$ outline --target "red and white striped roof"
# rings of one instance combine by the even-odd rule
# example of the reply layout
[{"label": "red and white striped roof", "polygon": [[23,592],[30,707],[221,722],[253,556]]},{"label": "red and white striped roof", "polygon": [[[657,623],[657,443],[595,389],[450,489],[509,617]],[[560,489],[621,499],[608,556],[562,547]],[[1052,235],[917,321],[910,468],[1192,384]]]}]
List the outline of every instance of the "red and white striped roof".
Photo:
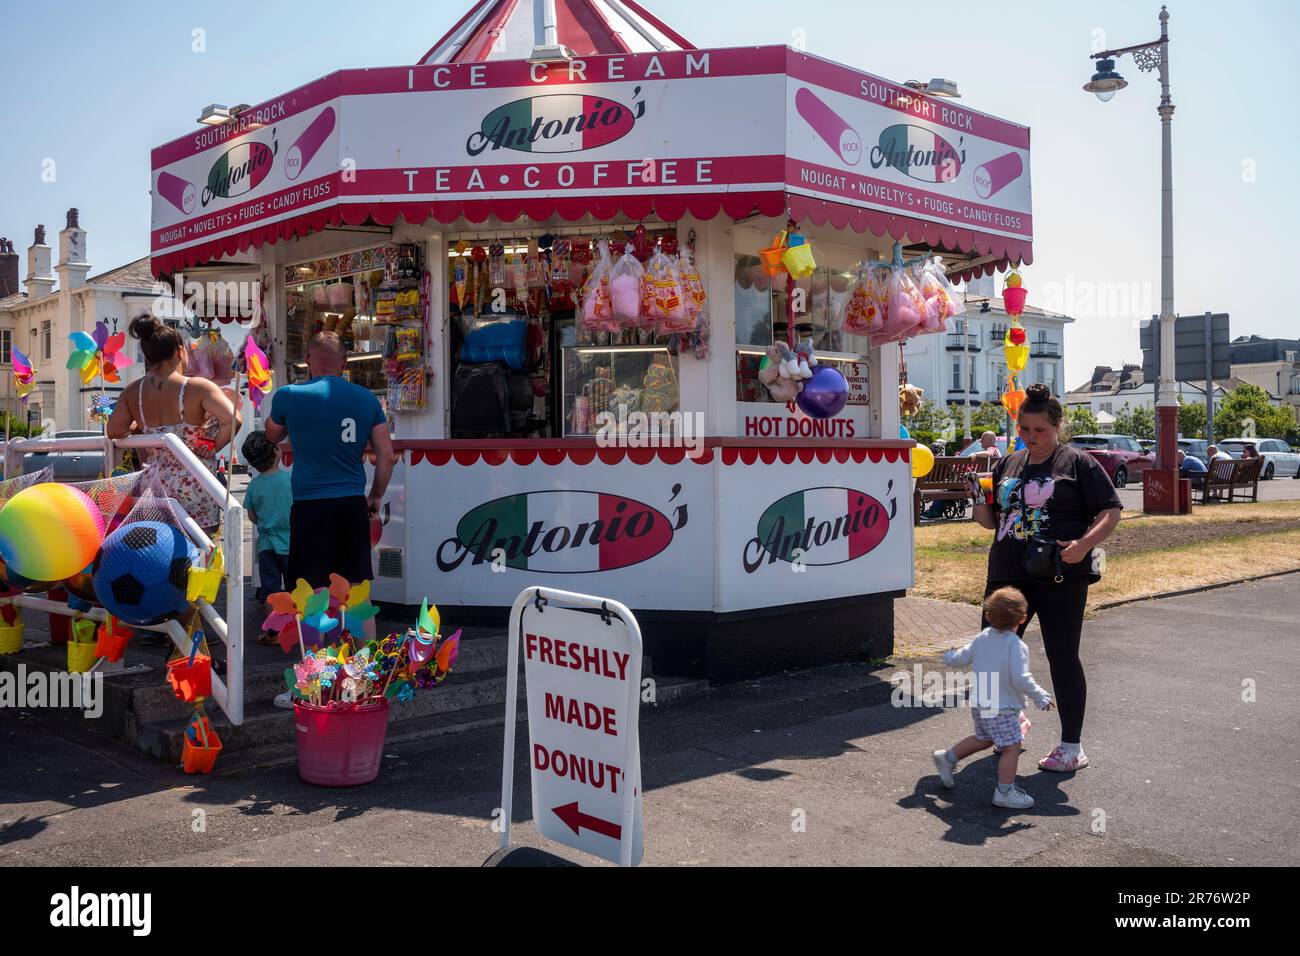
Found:
[{"label": "red and white striped roof", "polygon": [[479,0],[418,63],[422,65],[528,59],[536,47],[563,45],[579,56],[692,50],[696,47],[634,0]]}]

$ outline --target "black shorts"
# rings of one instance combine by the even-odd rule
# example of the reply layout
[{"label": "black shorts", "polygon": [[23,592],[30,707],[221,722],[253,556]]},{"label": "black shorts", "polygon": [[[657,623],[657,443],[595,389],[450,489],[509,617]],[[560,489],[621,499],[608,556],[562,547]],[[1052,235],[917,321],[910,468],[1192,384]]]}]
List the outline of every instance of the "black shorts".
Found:
[{"label": "black shorts", "polygon": [[331,573],[337,573],[352,583],[373,579],[370,542],[369,519],[365,496],[296,501],[292,504],[290,519],[290,548],[287,587],[291,591],[298,579],[305,579],[312,588],[327,587]]}]

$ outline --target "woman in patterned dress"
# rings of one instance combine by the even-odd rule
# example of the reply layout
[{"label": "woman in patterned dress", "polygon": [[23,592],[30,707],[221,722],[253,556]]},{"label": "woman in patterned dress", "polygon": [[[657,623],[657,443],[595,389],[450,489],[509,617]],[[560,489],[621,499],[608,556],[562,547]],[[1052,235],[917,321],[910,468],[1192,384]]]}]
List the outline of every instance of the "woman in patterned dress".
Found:
[{"label": "woman in patterned dress", "polygon": [[[146,313],[131,321],[129,333],[140,342],[146,365],[145,375],[124,387],[108,425],[108,437],[118,439],[130,434],[175,434],[216,477],[218,452],[227,447],[239,425],[238,413],[227,395],[211,380],[186,376],[187,351],[179,330]],[[155,463],[163,489],[208,533],[221,524],[222,506],[203,490],[197,478],[166,450],[149,450],[141,454],[144,464]]]}]

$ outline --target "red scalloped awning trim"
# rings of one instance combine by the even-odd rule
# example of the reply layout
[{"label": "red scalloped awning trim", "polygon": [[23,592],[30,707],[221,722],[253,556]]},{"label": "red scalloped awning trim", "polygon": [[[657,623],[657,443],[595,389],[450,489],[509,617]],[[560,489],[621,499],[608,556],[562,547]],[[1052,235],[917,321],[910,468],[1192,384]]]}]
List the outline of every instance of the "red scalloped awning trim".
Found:
[{"label": "red scalloped awning trim", "polygon": [[150,259],[153,276],[164,275],[287,239],[300,238],[328,227],[361,225],[370,222],[388,227],[399,219],[419,225],[430,219],[447,225],[463,218],[476,225],[492,218],[511,223],[523,217],[540,223],[556,218],[572,222],[589,215],[600,220],[657,218],[671,223],[688,216],[707,221],[721,214],[736,220],[756,214],[771,217],[782,217],[787,211],[797,220],[891,237],[898,241],[924,242],[933,247],[999,257],[995,260],[955,275],[964,280],[1005,270],[1009,265],[1033,263],[1031,241],[1009,238],[779,191],[742,192],[663,195],[512,198],[405,203],[352,203],[334,206],[174,251],[157,253]]},{"label": "red scalloped awning trim", "polygon": [[493,466],[501,465],[508,461],[521,466],[530,466],[538,461],[547,466],[558,466],[566,461],[585,466],[599,460],[602,464],[613,465],[628,461],[641,466],[657,461],[672,465],[688,461],[698,464],[710,464],[714,459],[714,449],[706,447],[697,457],[688,456],[685,448],[603,448],[592,445],[566,448],[454,449],[416,448],[403,451],[411,467],[424,462],[438,468],[454,461],[457,465],[468,466],[481,461]]},{"label": "red scalloped awning trim", "polygon": [[935,223],[866,208],[794,194],[788,194],[790,214],[798,222],[808,221],[820,226],[828,223],[835,229],[851,228],[860,233],[869,231],[876,236],[888,235],[895,240],[926,244],[932,247],[982,255],[996,255],[998,259],[964,271],[954,276],[965,280],[1002,271],[1014,264],[1029,265],[1033,260],[1031,240],[993,235],[964,227]]},{"label": "red scalloped awning trim", "polygon": [[[685,448],[614,448],[593,446],[563,447],[480,449],[464,448],[416,448],[401,450],[411,467],[423,462],[438,468],[453,463],[462,466],[470,466],[482,461],[494,467],[508,462],[527,467],[539,461],[549,467],[567,462],[585,466],[598,460],[601,464],[614,465],[628,461],[641,466],[656,462],[675,465],[688,461],[698,464],[712,464],[716,449],[707,446],[698,456],[688,456]],[[908,448],[736,446],[724,446],[717,449],[719,460],[726,465],[780,464],[879,463],[907,462]]]},{"label": "red scalloped awning trim", "polygon": [[174,251],[153,254],[150,267],[155,277],[292,238],[299,238],[329,227],[362,225],[369,222],[388,227],[399,220],[418,225],[430,219],[446,225],[462,219],[479,225],[492,217],[507,223],[524,217],[540,223],[555,218],[572,222],[589,215],[600,220],[626,219],[643,220],[652,216],[670,223],[688,216],[707,221],[721,214],[739,220],[755,213],[776,218],[785,214],[786,194],[782,191],[748,191],[744,192],[656,195],[511,198],[405,203],[353,203],[334,206]]}]

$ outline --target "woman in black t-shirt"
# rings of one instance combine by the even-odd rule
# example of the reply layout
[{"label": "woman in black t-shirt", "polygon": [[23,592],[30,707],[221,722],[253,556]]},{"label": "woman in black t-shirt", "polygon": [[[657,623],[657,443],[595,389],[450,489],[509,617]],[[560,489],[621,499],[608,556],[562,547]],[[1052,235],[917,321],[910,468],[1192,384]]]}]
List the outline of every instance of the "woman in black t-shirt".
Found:
[{"label": "woman in black t-shirt", "polygon": [[[1063,409],[1044,384],[1031,385],[1019,416],[1020,435],[1026,447],[999,460],[993,467],[993,505],[984,504],[982,494],[975,497],[974,520],[984,528],[996,531],[989,557],[986,595],[1008,584],[1021,590],[1029,604],[1029,617],[1038,616],[1062,725],[1061,742],[1038,763],[1041,769],[1066,772],[1084,768],[1089,763],[1080,742],[1086,702],[1086,681],[1079,655],[1082,622],[1091,576],[1092,549],[1107,539],[1120,519],[1121,503],[1108,476],[1092,455],[1059,441]],[[1035,541],[1048,541],[1059,547],[1059,563],[1045,579],[1030,576],[1025,567],[1026,555]],[[1023,636],[1027,622],[1018,629]]]}]

